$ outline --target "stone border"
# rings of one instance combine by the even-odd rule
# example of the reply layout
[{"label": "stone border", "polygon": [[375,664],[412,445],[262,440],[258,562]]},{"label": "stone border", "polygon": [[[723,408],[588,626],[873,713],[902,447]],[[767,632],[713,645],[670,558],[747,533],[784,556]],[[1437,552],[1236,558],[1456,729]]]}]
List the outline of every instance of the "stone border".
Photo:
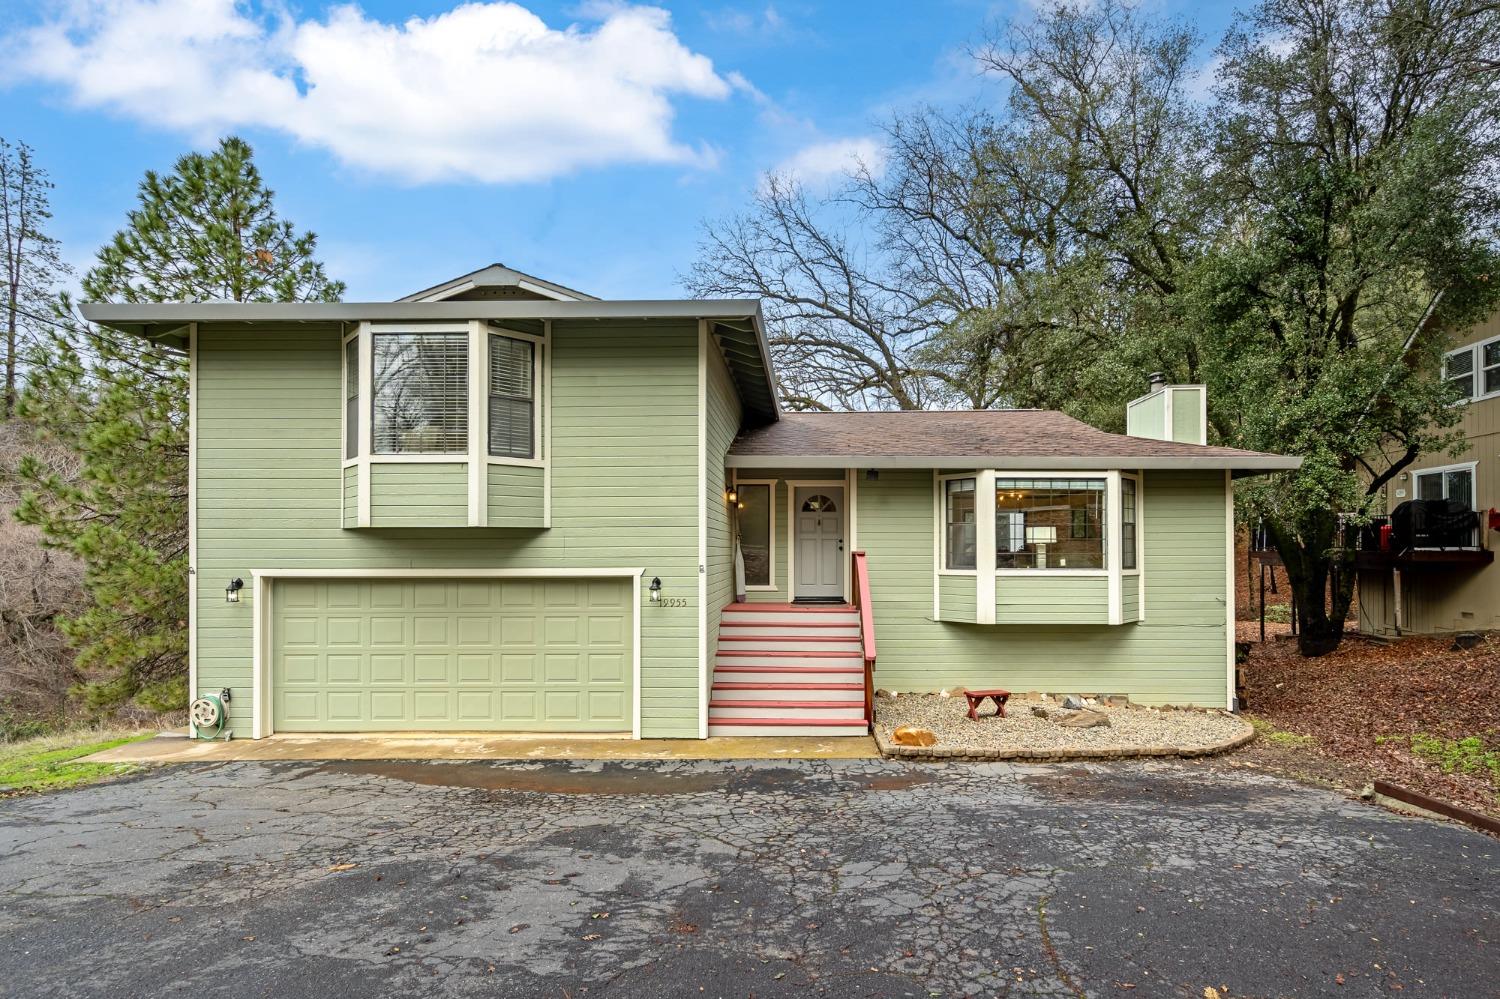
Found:
[{"label": "stone border", "polygon": [[1204,746],[1154,746],[1109,748],[1084,746],[1037,749],[1018,748],[1006,749],[985,749],[961,746],[946,746],[919,747],[894,744],[876,725],[873,738],[884,757],[927,762],[946,761],[992,762],[1000,761],[1023,762],[1053,762],[1150,758],[1196,758],[1221,754],[1244,746],[1256,737],[1256,729],[1241,718],[1245,731],[1225,741]]}]

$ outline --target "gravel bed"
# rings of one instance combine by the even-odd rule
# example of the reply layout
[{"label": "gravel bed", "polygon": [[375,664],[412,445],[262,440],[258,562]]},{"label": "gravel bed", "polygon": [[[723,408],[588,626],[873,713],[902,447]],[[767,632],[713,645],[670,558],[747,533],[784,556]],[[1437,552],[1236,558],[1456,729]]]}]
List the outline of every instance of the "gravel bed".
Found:
[{"label": "gravel bed", "polygon": [[[1051,720],[1078,713],[1062,708],[1058,700],[1026,701],[1011,697],[1005,719],[996,718],[992,702],[986,701],[976,722],[967,718],[967,702],[962,695],[946,697],[933,694],[903,694],[894,698],[882,697],[876,700],[876,738],[882,749],[901,755],[1064,756],[1198,755],[1222,750],[1254,733],[1246,721],[1221,711],[1161,710],[1150,708],[1092,706],[1088,709],[1108,715],[1110,726],[1082,729],[1063,727]],[[904,724],[932,730],[938,743],[930,749],[892,748],[892,731]],[[1043,706],[1050,718],[1035,717],[1031,707]]]}]

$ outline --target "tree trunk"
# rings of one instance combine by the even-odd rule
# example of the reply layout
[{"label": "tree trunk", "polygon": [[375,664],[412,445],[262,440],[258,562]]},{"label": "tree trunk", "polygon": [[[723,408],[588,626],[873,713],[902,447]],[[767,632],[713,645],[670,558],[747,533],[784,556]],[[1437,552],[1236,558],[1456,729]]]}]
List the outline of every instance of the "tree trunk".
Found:
[{"label": "tree trunk", "polygon": [[1298,640],[1299,654],[1311,658],[1323,656],[1338,649],[1343,637],[1345,620],[1352,602],[1354,578],[1350,547],[1345,536],[1349,528],[1341,528],[1333,512],[1322,512],[1312,516],[1295,531],[1283,524],[1268,521],[1267,526],[1280,553],[1295,600],[1301,625]]}]

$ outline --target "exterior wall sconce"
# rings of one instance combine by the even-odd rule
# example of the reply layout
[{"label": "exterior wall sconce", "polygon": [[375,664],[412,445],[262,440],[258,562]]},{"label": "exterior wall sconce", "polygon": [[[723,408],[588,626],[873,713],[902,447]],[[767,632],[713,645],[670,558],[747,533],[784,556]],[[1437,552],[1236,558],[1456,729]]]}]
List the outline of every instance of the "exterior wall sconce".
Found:
[{"label": "exterior wall sconce", "polygon": [[727,502],[731,504],[737,504],[739,499],[736,487],[731,485],[728,489],[726,495]]},{"label": "exterior wall sconce", "polygon": [[650,601],[654,603],[659,602],[661,598],[662,587],[662,583],[659,577],[653,577],[648,589]]},{"label": "exterior wall sconce", "polygon": [[229,582],[225,589],[227,603],[236,603],[240,602],[239,594],[244,585],[243,579],[236,577]]}]

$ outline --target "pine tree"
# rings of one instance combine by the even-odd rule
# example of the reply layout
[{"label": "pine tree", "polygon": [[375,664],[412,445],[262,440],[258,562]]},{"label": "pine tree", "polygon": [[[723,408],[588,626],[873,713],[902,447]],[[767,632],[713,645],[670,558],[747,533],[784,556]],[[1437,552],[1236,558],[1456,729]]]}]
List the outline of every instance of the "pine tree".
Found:
[{"label": "pine tree", "polygon": [[[89,607],[63,624],[91,680],[86,690],[90,706],[104,711],[131,698],[158,710],[182,706],[186,700],[188,382],[186,357],[164,345],[132,340],[80,322],[65,298],[58,313],[63,317],[36,359],[34,374],[21,403],[21,413],[47,435],[74,449],[82,459],[82,473],[74,483],[47,475],[38,462],[23,462],[21,474],[29,486],[17,517],[40,527],[48,544],[74,553],[85,562]],[[230,136],[211,154],[188,153],[167,177],[149,171],[139,188],[139,204],[81,282],[89,300],[121,302],[204,301],[338,301],[344,284],[329,280],[315,257],[316,237],[280,218],[244,141]]]},{"label": "pine tree", "polygon": [[53,186],[45,170],[36,165],[33,150],[23,142],[13,145],[0,138],[0,252],[0,268],[0,307],[3,311],[4,334],[3,353],[4,374],[3,405],[0,416],[8,420],[15,414],[22,350],[49,317],[57,279],[69,272],[59,255],[59,242],[46,234],[44,227],[51,217],[49,193]]}]

